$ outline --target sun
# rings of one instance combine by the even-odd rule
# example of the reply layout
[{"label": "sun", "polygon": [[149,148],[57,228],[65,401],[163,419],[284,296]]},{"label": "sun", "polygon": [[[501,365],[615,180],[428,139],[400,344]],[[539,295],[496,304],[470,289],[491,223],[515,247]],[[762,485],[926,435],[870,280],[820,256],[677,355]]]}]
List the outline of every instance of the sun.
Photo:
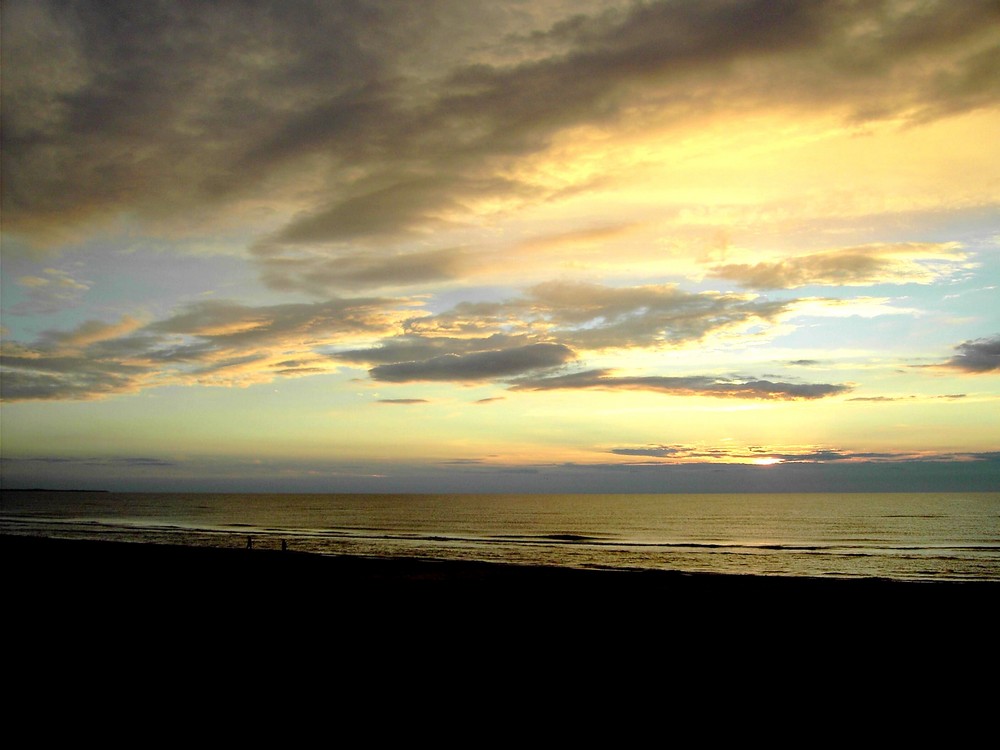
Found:
[{"label": "sun", "polygon": [[777,464],[782,463],[784,459],[772,457],[764,457],[760,458],[754,459],[753,464],[761,466],[769,466]]}]

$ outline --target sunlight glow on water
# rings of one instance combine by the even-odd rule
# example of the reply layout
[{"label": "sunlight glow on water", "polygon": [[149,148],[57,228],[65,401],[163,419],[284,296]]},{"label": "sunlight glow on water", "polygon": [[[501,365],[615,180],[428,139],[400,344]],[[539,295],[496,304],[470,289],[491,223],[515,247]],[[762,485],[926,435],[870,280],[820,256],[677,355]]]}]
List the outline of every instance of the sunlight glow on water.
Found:
[{"label": "sunlight glow on water", "polygon": [[8,492],[2,495],[0,531],[7,533],[212,546],[243,546],[250,535],[258,547],[278,548],[284,539],[291,549],[326,554],[422,557],[581,567],[643,568],[770,575],[881,577],[912,580],[1000,580],[1000,493],[783,494],[711,495],[403,495],[147,494]]}]

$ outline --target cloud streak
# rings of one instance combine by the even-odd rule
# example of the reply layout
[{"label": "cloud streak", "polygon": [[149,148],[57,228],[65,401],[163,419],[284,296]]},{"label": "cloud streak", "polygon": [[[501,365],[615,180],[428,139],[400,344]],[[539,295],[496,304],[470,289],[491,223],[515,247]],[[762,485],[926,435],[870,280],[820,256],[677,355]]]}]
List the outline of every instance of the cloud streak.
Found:
[{"label": "cloud streak", "polygon": [[758,379],[724,378],[705,376],[668,377],[664,376],[625,376],[615,375],[609,370],[598,369],[558,376],[520,379],[511,386],[512,391],[530,391],[596,389],[611,391],[645,391],[677,396],[706,396],[710,397],[761,400],[812,400],[841,395],[850,392],[851,386],[840,384],[799,384]]},{"label": "cloud streak", "polygon": [[396,383],[422,381],[451,381],[468,382],[493,380],[561,366],[575,358],[574,352],[564,345],[541,343],[504,350],[480,352],[462,355],[450,354],[421,361],[381,365],[371,369],[369,373],[373,380]]},{"label": "cloud streak", "polygon": [[787,464],[799,465],[816,464],[834,464],[934,462],[996,462],[1000,456],[995,452],[930,452],[898,451],[894,452],[854,451],[838,448],[807,446],[789,446],[773,448],[766,448],[755,446],[734,446],[722,448],[708,448],[700,445],[681,444],[617,447],[607,449],[611,454],[666,460],[650,462],[656,464],[745,463],[762,465]]},{"label": "cloud streak", "polygon": [[955,243],[906,243],[893,245],[882,244],[840,249],[794,257],[772,262],[760,262],[753,264],[729,264],[713,266],[710,275],[714,278],[732,280],[745,287],[759,289],[791,289],[808,285],[843,286],[868,286],[878,284],[933,283],[947,277],[963,267],[969,256]]},{"label": "cloud streak", "polygon": [[92,282],[73,278],[68,271],[54,268],[46,268],[38,275],[25,275],[18,278],[16,283],[27,292],[27,299],[11,307],[11,313],[16,315],[41,314],[56,312],[76,304],[91,287]]}]

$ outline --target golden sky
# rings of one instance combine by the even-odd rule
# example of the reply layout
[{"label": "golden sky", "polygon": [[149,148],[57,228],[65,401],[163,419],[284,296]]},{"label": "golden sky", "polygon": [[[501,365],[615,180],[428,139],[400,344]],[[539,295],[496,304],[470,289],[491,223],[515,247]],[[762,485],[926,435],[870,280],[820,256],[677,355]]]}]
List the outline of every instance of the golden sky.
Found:
[{"label": "golden sky", "polygon": [[1000,476],[1000,148],[1000,6],[993,0],[704,0],[500,0],[152,3],[9,0],[2,10],[2,441],[4,486],[343,491],[691,491],[752,486],[794,489],[995,488]]}]

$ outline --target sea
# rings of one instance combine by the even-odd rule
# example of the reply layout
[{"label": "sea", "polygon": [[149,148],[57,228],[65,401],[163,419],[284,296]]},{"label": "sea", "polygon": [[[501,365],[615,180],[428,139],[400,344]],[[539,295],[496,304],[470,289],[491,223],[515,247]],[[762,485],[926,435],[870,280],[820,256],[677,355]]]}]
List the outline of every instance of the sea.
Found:
[{"label": "sea", "polygon": [[324,555],[388,556],[605,569],[650,569],[737,574],[907,580],[1000,581],[1000,492],[787,494],[231,494],[8,491],[0,493],[0,534],[199,546],[294,550]]}]

